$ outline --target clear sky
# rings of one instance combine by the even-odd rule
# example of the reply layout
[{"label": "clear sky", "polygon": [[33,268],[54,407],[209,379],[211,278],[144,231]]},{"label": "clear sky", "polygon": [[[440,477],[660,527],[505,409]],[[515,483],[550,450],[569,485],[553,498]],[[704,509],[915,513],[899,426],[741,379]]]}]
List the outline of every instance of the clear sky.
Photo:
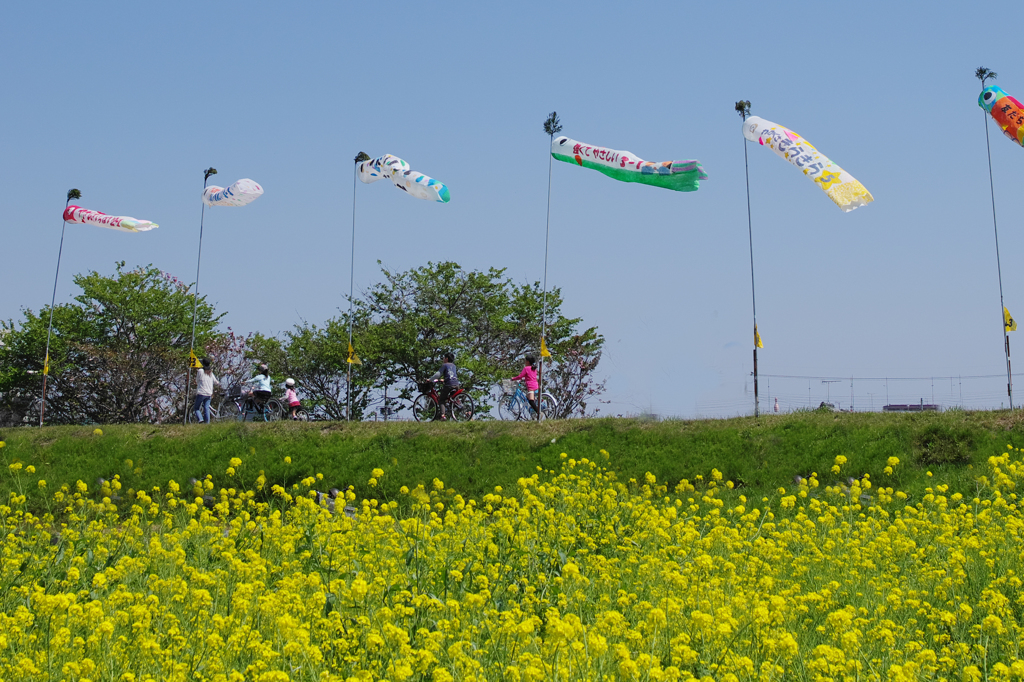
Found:
[{"label": "clear sky", "polygon": [[[57,299],[73,297],[73,273],[151,263],[189,281],[194,280],[203,168],[215,166],[221,186],[247,176],[262,184],[266,194],[249,207],[207,209],[201,286],[236,331],[283,332],[302,320],[317,323],[337,314],[348,289],[354,155],[392,153],[450,186],[452,202],[444,205],[415,200],[382,183],[359,186],[355,279],[357,290],[380,280],[377,260],[397,270],[453,259],[468,269],[503,268],[520,282],[542,278],[549,146],[542,120],[556,109],[570,138],[636,153],[646,160],[699,159],[710,176],[694,194],[613,181],[596,172],[556,162],[553,175],[549,283],[563,288],[565,313],[597,326],[608,341],[599,372],[609,383],[603,413],[726,416],[752,412],[751,288],[741,123],[733,103],[748,98],[755,114],[796,130],[868,187],[876,202],[846,215],[796,169],[763,147],[748,148],[763,396],[788,410],[830,398],[848,408],[851,383],[822,384],[826,377],[853,377],[857,409],[893,402],[944,402],[997,407],[1005,398],[1005,373],[984,131],[974,68],[990,67],[1007,93],[1024,98],[1024,64],[1004,42],[983,39],[998,27],[1019,25],[1020,4],[868,1],[855,3],[644,2],[390,3],[7,3],[0,10],[0,318],[49,304],[66,190],[79,187],[85,208],[156,221],[160,229],[136,236],[87,226],[68,226]],[[1024,151],[990,127],[1006,306],[1024,320],[1024,192]],[[935,377],[945,379],[884,383],[866,377]],[[1024,336],[1010,338],[1024,359]]]}]

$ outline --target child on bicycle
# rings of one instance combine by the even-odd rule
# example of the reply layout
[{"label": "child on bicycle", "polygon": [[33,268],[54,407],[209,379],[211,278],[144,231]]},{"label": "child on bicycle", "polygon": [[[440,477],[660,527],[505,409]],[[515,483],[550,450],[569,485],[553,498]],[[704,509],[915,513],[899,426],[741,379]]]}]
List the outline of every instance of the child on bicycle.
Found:
[{"label": "child on bicycle", "polygon": [[253,384],[254,387],[251,393],[257,403],[260,404],[266,403],[272,394],[271,387],[271,381],[268,367],[265,363],[259,365],[259,373],[249,379],[246,383]]},{"label": "child on bicycle", "polygon": [[443,379],[443,384],[442,388],[438,393],[442,421],[447,419],[447,401],[449,396],[461,387],[457,377],[457,369],[454,363],[455,355],[451,352],[447,352],[444,357],[445,361],[437,372],[429,378],[431,381],[439,379]]},{"label": "child on bicycle", "polygon": [[295,383],[294,379],[288,377],[285,382],[286,389],[285,391],[284,402],[290,407],[290,415],[292,420],[297,420],[297,411],[301,404],[294,389]]},{"label": "child on bicycle", "polygon": [[539,406],[536,397],[536,393],[539,389],[538,377],[536,369],[536,356],[529,354],[524,357],[526,363],[519,375],[511,379],[513,382],[523,380],[527,391],[527,399],[534,412],[539,414]]}]

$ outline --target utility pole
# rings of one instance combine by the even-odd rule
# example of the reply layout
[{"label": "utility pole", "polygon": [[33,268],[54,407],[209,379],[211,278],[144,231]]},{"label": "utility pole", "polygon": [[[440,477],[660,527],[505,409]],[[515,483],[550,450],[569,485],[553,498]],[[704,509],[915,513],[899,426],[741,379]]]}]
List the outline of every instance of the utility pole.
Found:
[{"label": "utility pole", "polygon": [[837,383],[841,380],[822,380],[821,384],[822,383],[826,385],[826,403],[831,405],[830,398],[830,383]]}]

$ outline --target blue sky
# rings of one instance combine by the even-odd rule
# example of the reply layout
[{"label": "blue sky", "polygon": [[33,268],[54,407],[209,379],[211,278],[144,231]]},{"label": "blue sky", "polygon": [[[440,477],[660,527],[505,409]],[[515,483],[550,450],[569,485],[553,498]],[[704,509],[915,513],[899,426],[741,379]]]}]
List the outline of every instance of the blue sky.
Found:
[{"label": "blue sky", "polygon": [[[150,263],[191,281],[195,267],[203,168],[215,166],[222,185],[247,176],[264,185],[265,195],[249,207],[207,211],[201,288],[237,330],[279,333],[304,320],[317,323],[337,314],[348,288],[353,155],[393,153],[451,187],[450,205],[416,201],[383,184],[359,186],[355,279],[357,290],[379,280],[378,260],[395,270],[450,258],[471,269],[501,267],[519,281],[542,278],[548,155],[542,120],[556,109],[570,138],[635,153],[648,160],[699,159],[710,176],[698,192],[686,194],[613,181],[598,173],[555,162],[553,178],[549,282],[564,289],[564,312],[599,328],[608,341],[600,371],[609,383],[603,413],[724,416],[752,412],[750,271],[741,125],[733,103],[749,98],[755,114],[796,130],[868,187],[876,202],[845,215],[799,172],[765,148],[749,148],[761,372],[785,410],[814,403],[838,391],[848,407],[850,386],[821,384],[825,377],[948,377],[938,395],[928,381],[854,382],[857,407],[880,406],[886,388],[891,402],[956,402],[949,376],[995,376],[959,383],[967,404],[998,407],[1006,393],[985,143],[975,67],[994,68],[1005,91],[1024,98],[1024,67],[1001,42],[980,40],[986,21],[1020,18],[1016,4],[990,2],[975,31],[965,24],[965,4],[869,2],[856,3],[455,3],[10,3],[0,10],[0,82],[2,86],[0,318],[49,304],[65,192],[77,186],[85,208],[154,220],[161,228],[141,236],[69,225],[57,300],[74,296],[73,273]],[[1024,319],[1021,174],[1024,151],[992,130],[992,149],[1006,305]]]}]

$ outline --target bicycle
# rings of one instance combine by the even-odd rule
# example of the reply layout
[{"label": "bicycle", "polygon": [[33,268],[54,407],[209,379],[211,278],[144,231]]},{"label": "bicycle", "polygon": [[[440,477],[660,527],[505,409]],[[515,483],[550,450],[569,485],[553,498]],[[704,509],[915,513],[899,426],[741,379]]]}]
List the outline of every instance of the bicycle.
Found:
[{"label": "bicycle", "polygon": [[[436,390],[436,385],[440,381],[419,382],[417,386],[421,393],[415,400],[412,407],[414,417],[416,421],[431,421],[443,416],[439,396]],[[460,386],[448,397],[445,407],[449,409],[454,421],[470,421],[475,413],[475,408],[472,397]]]},{"label": "bicycle", "polygon": [[[272,402],[277,403],[279,409],[277,410],[276,419],[291,420],[291,406],[280,402],[272,398]],[[306,408],[302,406],[300,406],[296,409],[294,421],[310,421],[312,418]]]},{"label": "bicycle", "polygon": [[[262,421],[267,422],[280,420],[282,408],[280,401],[273,398],[262,400],[250,393],[243,393],[239,384],[231,387],[227,393],[216,407],[211,404],[211,422],[232,419],[247,421],[251,417],[252,421]],[[189,416],[194,418],[194,414]]]},{"label": "bicycle", "polygon": [[[508,379],[502,379],[501,384],[502,395],[498,403],[498,415],[503,420],[513,420],[536,419],[537,414],[528,400],[522,384]],[[549,392],[544,392],[541,396],[540,407],[545,416],[552,414],[559,403]]]}]

